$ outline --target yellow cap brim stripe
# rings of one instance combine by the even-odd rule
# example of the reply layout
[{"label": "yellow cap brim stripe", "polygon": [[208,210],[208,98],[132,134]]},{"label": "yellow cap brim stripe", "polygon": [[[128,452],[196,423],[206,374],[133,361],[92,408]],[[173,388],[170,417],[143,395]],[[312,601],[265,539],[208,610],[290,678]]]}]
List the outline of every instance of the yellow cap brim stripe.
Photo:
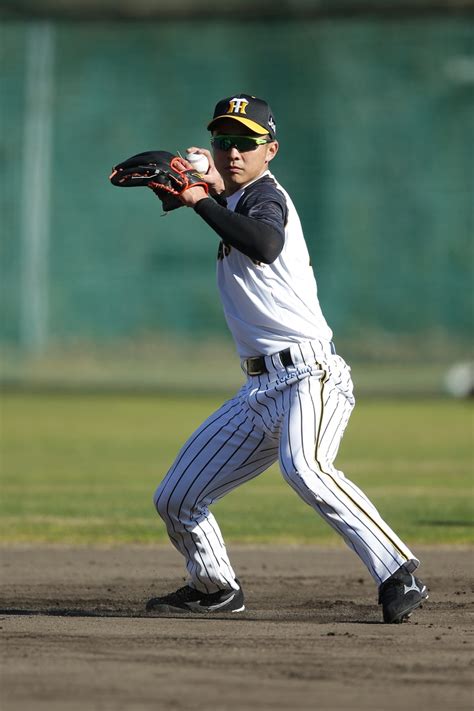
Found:
[{"label": "yellow cap brim stripe", "polygon": [[252,130],[255,134],[263,135],[269,133],[268,129],[263,127],[255,122],[247,118],[239,116],[229,114],[225,114],[220,116],[215,117],[207,126],[208,130],[211,130],[214,123],[220,119],[232,119],[237,121],[243,124]]}]

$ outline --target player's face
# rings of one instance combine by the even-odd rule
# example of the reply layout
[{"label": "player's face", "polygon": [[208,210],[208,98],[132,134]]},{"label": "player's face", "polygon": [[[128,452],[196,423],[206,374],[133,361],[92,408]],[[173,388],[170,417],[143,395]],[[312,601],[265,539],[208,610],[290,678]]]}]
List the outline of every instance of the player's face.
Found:
[{"label": "player's face", "polygon": [[[259,177],[266,170],[271,159],[276,155],[278,148],[278,142],[274,142],[258,145],[254,149],[239,151],[234,145],[226,151],[214,146],[213,151],[215,166],[223,178],[227,194],[231,195],[243,186]],[[239,122],[231,119],[222,119],[213,131],[213,136],[245,136],[254,135],[249,129]]]}]

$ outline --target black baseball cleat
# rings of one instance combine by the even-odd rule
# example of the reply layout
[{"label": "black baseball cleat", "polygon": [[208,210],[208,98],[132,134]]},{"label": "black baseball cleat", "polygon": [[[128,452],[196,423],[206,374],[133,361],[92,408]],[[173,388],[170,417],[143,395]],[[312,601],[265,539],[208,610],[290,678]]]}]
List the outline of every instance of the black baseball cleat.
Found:
[{"label": "black baseball cleat", "polygon": [[418,578],[405,570],[403,565],[399,570],[381,584],[379,588],[379,602],[383,607],[383,618],[385,623],[400,623],[406,621],[414,610],[421,606],[424,600],[428,599],[428,593],[426,585]]},{"label": "black baseball cleat", "polygon": [[221,590],[214,593],[208,594],[203,593],[189,586],[184,586],[176,591],[165,596],[152,598],[146,603],[146,610],[163,614],[170,614],[188,612],[200,614],[204,614],[218,612],[240,612],[245,610],[244,599],[244,595],[242,589],[235,590],[231,589]]}]

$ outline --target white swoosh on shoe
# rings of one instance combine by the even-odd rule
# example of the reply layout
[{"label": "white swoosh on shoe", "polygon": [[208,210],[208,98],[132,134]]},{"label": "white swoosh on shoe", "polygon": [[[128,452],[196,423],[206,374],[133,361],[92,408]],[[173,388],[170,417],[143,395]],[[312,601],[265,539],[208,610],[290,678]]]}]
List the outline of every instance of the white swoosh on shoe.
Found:
[{"label": "white swoosh on shoe", "polygon": [[187,608],[194,609],[200,611],[213,611],[221,608],[225,606],[233,600],[236,594],[235,591],[232,595],[222,602],[214,605],[203,606],[198,602],[194,602],[188,603]]},{"label": "white swoosh on shoe", "polygon": [[406,595],[408,592],[413,591],[419,592],[421,595],[426,590],[426,586],[423,586],[423,589],[419,589],[421,588],[416,584],[415,577],[411,574],[412,582],[411,586],[408,586],[404,584],[404,594]]}]

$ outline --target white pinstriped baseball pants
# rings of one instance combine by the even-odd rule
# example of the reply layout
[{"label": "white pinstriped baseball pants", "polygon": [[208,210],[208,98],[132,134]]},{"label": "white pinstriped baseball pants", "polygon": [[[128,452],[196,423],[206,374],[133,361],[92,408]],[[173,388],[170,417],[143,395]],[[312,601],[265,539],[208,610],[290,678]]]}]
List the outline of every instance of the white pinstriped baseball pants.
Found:
[{"label": "white pinstriped baseball pants", "polygon": [[225,588],[238,588],[220,530],[209,506],[230,491],[261,473],[278,460],[283,476],[300,497],[324,518],[359,556],[378,585],[404,564],[413,571],[420,563],[386,523],[362,491],[333,466],[340,442],[354,405],[350,370],[341,357],[330,353],[329,347],[315,341],[291,345],[293,366],[283,367],[277,354],[265,358],[269,374],[250,377],[234,398],[228,401],[202,424],[183,446],[174,463],[153,496],[156,509],[164,521],[171,541],[184,557],[192,586],[207,594]]}]

